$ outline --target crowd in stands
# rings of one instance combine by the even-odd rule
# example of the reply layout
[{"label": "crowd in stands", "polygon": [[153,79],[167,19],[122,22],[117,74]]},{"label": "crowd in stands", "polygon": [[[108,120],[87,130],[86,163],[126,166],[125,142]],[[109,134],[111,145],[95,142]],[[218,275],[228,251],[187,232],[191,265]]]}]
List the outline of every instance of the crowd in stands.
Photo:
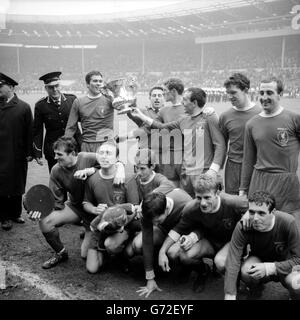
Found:
[{"label": "crowd in stands", "polygon": [[284,61],[281,60],[282,50],[282,39],[260,39],[208,44],[204,46],[202,68],[201,67],[201,48],[190,41],[174,42],[139,43],[135,42],[123,44],[117,43],[111,43],[91,50],[86,48],[83,53],[81,49],[35,49],[19,48],[19,64],[17,62],[16,48],[4,48],[0,54],[0,67],[1,71],[19,80],[19,89],[23,92],[35,92],[43,90],[43,85],[38,79],[40,75],[52,70],[54,66],[63,73],[62,80],[70,80],[66,89],[70,91],[84,92],[86,88],[84,78],[86,72],[94,69],[102,71],[106,80],[123,77],[127,74],[133,74],[137,76],[141,91],[147,91],[152,85],[161,83],[165,79],[172,76],[180,77],[188,87],[197,85],[212,90],[223,91],[223,81],[234,71],[240,71],[246,73],[250,78],[253,89],[256,89],[261,79],[275,74],[285,82],[285,95],[292,97],[300,96],[300,53],[297,47],[299,38],[292,36],[285,41]]}]

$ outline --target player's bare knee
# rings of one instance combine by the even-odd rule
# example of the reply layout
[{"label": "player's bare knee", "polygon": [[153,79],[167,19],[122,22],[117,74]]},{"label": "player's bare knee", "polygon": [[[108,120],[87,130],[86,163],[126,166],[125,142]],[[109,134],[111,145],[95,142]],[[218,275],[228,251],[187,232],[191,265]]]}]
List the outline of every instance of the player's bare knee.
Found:
[{"label": "player's bare knee", "polygon": [[285,279],[285,285],[289,291],[291,295],[292,298],[295,299],[299,300],[300,298],[300,280],[299,273],[295,272],[291,272]]},{"label": "player's bare knee", "polygon": [[216,268],[220,273],[224,273],[225,271],[225,269],[226,257],[221,255],[216,255],[214,259],[214,263]]},{"label": "player's bare knee", "polygon": [[105,247],[108,253],[112,254],[116,254],[121,252],[124,248],[124,246],[118,243],[114,240],[109,238],[106,238],[104,244]]},{"label": "player's bare knee", "polygon": [[167,255],[170,260],[176,260],[179,256],[179,250],[174,249],[176,248],[170,247],[167,251]]},{"label": "player's bare knee", "polygon": [[132,242],[132,248],[135,254],[142,254],[142,243],[139,238],[135,238]]}]

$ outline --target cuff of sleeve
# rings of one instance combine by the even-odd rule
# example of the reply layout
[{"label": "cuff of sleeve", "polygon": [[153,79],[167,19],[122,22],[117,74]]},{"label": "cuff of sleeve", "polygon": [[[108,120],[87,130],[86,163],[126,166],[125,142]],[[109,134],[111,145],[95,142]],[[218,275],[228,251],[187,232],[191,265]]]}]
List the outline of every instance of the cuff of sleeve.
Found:
[{"label": "cuff of sleeve", "polygon": [[224,300],[236,300],[236,295],[229,294],[225,294]]},{"label": "cuff of sleeve", "polygon": [[277,271],[276,273],[276,267],[275,263],[264,263],[266,270],[266,276],[275,275],[276,275]]},{"label": "cuff of sleeve", "polygon": [[194,243],[198,242],[199,240],[198,235],[196,233],[192,232],[190,234],[191,239],[193,242]]},{"label": "cuff of sleeve", "polygon": [[170,230],[168,234],[169,237],[175,242],[177,242],[179,240],[180,236],[180,234],[173,230]]},{"label": "cuff of sleeve", "polygon": [[146,117],[144,121],[144,123],[145,123],[149,126],[151,126],[152,125],[154,120],[149,117]]},{"label": "cuff of sleeve", "polygon": [[215,163],[212,163],[210,167],[210,170],[212,170],[216,172],[217,174],[219,171],[220,167],[221,166]]},{"label": "cuff of sleeve", "polygon": [[146,280],[153,280],[155,278],[155,274],[153,270],[149,270],[151,271],[146,271]]}]

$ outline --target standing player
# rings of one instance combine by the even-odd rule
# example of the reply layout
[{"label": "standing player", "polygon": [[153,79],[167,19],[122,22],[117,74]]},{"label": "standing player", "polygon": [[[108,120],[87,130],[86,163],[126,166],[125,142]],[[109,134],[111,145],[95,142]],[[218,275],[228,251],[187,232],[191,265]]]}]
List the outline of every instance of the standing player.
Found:
[{"label": "standing player", "polygon": [[227,158],[225,169],[225,192],[229,194],[234,194],[238,195],[239,193],[240,180],[243,157],[244,134],[246,122],[254,116],[261,112],[261,108],[251,101],[249,94],[250,84],[250,80],[244,75],[240,73],[234,73],[225,81],[224,85],[226,89],[226,92],[233,107],[231,109],[224,112],[220,115],[219,124],[225,139],[226,145],[228,145]]},{"label": "standing player", "polygon": [[[130,132],[127,137],[118,136],[120,142],[125,140],[134,138],[138,139],[138,148],[141,149],[147,148],[153,150],[158,156],[158,161],[161,160],[161,145],[158,133],[151,132],[151,128],[144,125],[142,121],[137,117],[136,117],[131,113],[127,113],[127,116],[136,123],[138,127]],[[159,110],[163,107],[165,102],[163,94],[163,88],[159,86],[155,86],[150,89],[149,94],[150,106],[140,110],[145,114],[145,115],[153,119],[157,119],[159,112]]]},{"label": "standing player", "polygon": [[77,123],[80,122],[82,130],[82,140],[81,151],[96,152],[99,146],[106,141],[113,141],[114,135],[113,129],[114,117],[114,110],[112,106],[112,98],[104,94],[103,87],[104,86],[102,74],[98,71],[91,71],[86,75],[85,79],[88,91],[87,95],[74,100],[66,128],[65,133],[66,137],[73,137],[77,130]]},{"label": "standing player", "polygon": [[[179,132],[173,137],[174,141],[171,141],[170,137],[170,133],[166,130],[160,130],[161,137],[162,151],[162,159],[159,160],[160,166],[159,171],[166,177],[173,182],[175,186],[179,187],[180,180],[182,157],[183,149],[182,134]],[[185,116],[184,109],[182,102],[182,96],[184,89],[184,84],[180,79],[176,78],[168,78],[163,84],[165,101],[171,103],[171,105],[161,108],[158,114],[157,121],[162,123],[166,123],[177,120]]]},{"label": "standing player", "polygon": [[180,180],[181,187],[194,198],[194,184],[195,180],[201,173],[206,172],[212,175],[216,175],[223,163],[225,157],[226,149],[224,138],[219,128],[218,119],[215,113],[209,115],[203,111],[206,101],[206,94],[202,89],[193,87],[186,90],[183,97],[183,104],[185,111],[188,115],[176,121],[163,124],[143,115],[138,109],[134,112],[141,117],[141,119],[149,125],[154,128],[173,130],[180,131],[184,137],[184,149]]},{"label": "standing player", "polygon": [[261,81],[259,91],[259,99],[263,109],[261,113],[253,117],[246,125],[244,145],[244,158],[242,167],[241,186],[240,184],[241,195],[246,193],[251,194],[257,190],[264,190],[273,194],[276,199],[277,206],[276,209],[289,213],[293,213],[300,208],[300,187],[298,178],[296,173],[298,166],[298,159],[300,147],[300,115],[284,109],[280,104],[280,99],[283,92],[283,85],[280,79],[275,78],[272,78]]},{"label": "standing player", "polygon": [[[250,230],[245,231],[241,224],[237,224],[233,233],[229,248],[226,264],[225,284],[224,288],[226,300],[235,300],[237,293],[237,281],[239,274],[241,274],[241,280],[245,282],[252,291],[256,288],[263,289],[262,285],[267,282],[272,281],[281,282],[283,286],[289,290],[291,298],[300,300],[300,287],[296,288],[294,284],[298,282],[296,278],[299,274],[293,271],[293,267],[300,264],[300,235],[294,217],[284,212],[275,210],[275,198],[266,192],[258,191],[249,196],[249,216],[252,227]],[[251,250],[249,255],[243,262],[243,253],[247,245],[250,245]]]},{"label": "standing player", "polygon": [[244,199],[238,196],[228,195],[224,193],[220,194],[218,178],[201,173],[195,185],[196,199],[188,203],[183,210],[181,219],[177,225],[169,231],[168,236],[161,248],[159,254],[159,264],[165,272],[170,270],[169,259],[176,261],[178,260],[185,265],[189,265],[198,272],[198,277],[194,284],[194,291],[203,291],[205,279],[204,277],[206,269],[202,259],[206,257],[214,259],[214,263],[218,271],[223,272],[225,268],[225,263],[228,252],[231,236],[236,224],[247,210],[248,206],[248,202]]},{"label": "standing player", "polygon": [[33,156],[32,143],[32,114],[30,106],[25,102],[19,99],[14,92],[14,87],[18,85],[16,81],[0,72],[0,194],[1,210],[0,221],[4,230],[10,230],[12,227],[12,221],[23,224],[25,219],[21,218],[22,206],[22,194],[24,194],[27,176],[28,162],[32,160]]},{"label": "standing player", "polygon": [[[42,149],[43,149],[45,157],[48,163],[49,173],[57,161],[54,159],[53,144],[58,138],[64,135],[65,129],[73,102],[76,98],[76,96],[72,94],[65,94],[60,91],[60,78],[61,72],[51,72],[40,77],[39,80],[43,81],[45,85],[45,89],[48,95],[47,97],[41,99],[36,103],[34,113],[34,122],[33,131],[34,149],[35,157],[38,163],[42,165]],[[76,140],[80,139],[80,132],[78,127],[75,133]],[[46,132],[44,141],[44,125]]]}]

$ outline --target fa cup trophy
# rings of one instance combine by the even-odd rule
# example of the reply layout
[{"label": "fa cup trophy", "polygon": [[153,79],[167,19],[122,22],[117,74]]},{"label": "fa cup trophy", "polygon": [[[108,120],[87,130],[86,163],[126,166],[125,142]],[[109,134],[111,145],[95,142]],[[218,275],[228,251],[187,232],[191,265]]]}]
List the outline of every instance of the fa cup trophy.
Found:
[{"label": "fa cup trophy", "polygon": [[118,114],[125,114],[132,111],[132,106],[135,102],[137,93],[138,86],[136,77],[131,76],[127,78],[121,78],[113,80],[107,83],[106,88],[111,91],[113,98],[112,105],[114,109],[118,110]]}]

